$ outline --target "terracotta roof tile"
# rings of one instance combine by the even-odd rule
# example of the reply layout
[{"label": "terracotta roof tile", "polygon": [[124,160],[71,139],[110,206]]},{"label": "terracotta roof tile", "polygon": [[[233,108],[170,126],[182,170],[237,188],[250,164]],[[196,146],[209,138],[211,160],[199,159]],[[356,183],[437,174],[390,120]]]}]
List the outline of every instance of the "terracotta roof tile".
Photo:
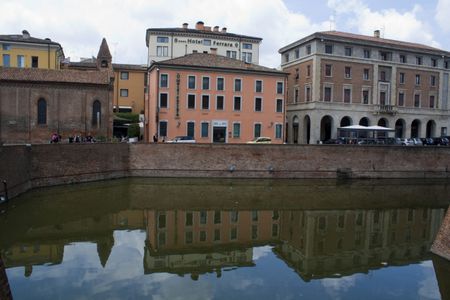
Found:
[{"label": "terracotta roof tile", "polygon": [[212,68],[227,69],[243,71],[269,72],[273,73],[286,74],[278,70],[254,64],[246,63],[240,60],[234,59],[219,55],[202,53],[193,53],[185,56],[163,61],[153,63],[152,66],[159,65],[166,65],[196,67]]},{"label": "terracotta roof tile", "polygon": [[39,82],[64,83],[103,84],[110,84],[110,79],[114,75],[108,71],[94,71],[62,70],[51,70],[27,68],[8,68],[0,67],[0,82],[5,81],[16,81]]}]

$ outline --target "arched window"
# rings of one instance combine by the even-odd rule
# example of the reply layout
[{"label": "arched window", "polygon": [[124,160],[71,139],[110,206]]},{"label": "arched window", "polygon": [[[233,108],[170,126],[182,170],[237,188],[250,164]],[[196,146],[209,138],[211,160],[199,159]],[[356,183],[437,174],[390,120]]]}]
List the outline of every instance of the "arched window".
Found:
[{"label": "arched window", "polygon": [[101,123],[101,105],[100,101],[96,100],[95,100],[93,104],[92,115],[92,125],[95,126],[99,126]]},{"label": "arched window", "polygon": [[37,103],[37,121],[38,125],[43,125],[47,124],[47,104],[45,99],[41,98],[40,98]]},{"label": "arched window", "polygon": [[102,60],[101,63],[101,67],[106,68],[108,67],[108,61],[106,60]]}]

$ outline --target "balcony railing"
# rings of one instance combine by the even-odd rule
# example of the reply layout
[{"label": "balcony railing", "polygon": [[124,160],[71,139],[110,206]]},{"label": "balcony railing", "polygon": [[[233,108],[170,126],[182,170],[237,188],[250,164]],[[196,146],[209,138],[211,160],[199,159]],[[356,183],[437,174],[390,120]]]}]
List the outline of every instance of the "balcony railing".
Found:
[{"label": "balcony railing", "polygon": [[397,110],[395,106],[393,105],[375,105],[374,108],[374,113],[377,114],[389,114],[393,115],[397,114]]}]

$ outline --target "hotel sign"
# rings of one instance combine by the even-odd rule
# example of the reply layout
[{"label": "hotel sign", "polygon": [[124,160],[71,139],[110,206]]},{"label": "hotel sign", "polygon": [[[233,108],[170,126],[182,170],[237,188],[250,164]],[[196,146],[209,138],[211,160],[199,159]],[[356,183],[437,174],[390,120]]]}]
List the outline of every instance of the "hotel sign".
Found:
[{"label": "hotel sign", "polygon": [[226,42],[214,40],[210,40],[206,39],[209,43],[205,43],[205,39],[191,39],[193,38],[184,39],[174,38],[174,43],[191,44],[197,45],[212,46],[224,47],[233,48],[237,48],[239,47],[239,43]]}]

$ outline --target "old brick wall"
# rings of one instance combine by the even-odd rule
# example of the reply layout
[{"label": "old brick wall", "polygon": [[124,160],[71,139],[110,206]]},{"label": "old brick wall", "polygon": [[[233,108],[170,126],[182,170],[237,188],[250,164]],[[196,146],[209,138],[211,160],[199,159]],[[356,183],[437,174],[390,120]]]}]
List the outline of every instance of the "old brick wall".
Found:
[{"label": "old brick wall", "polygon": [[450,209],[448,209],[446,215],[438,233],[434,242],[431,249],[432,252],[448,260],[450,260]]},{"label": "old brick wall", "polygon": [[4,187],[2,181],[7,180],[8,196],[11,198],[30,189],[31,185],[30,180],[30,163],[31,165],[30,147],[22,145],[23,146],[0,146],[0,195],[4,195]]}]

